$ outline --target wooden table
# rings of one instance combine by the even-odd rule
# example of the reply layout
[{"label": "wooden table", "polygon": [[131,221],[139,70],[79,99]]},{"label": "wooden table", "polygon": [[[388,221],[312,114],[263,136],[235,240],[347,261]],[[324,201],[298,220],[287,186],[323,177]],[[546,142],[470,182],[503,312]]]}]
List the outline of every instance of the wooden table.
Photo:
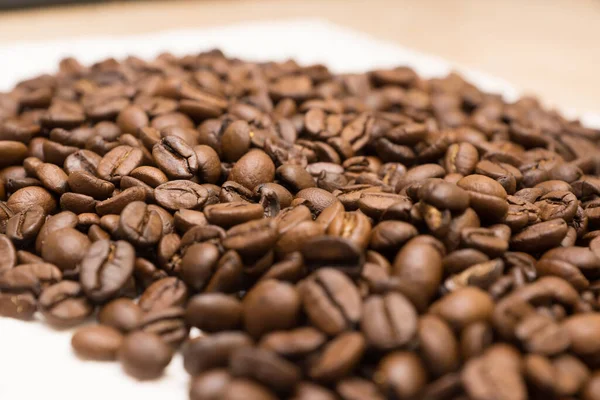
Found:
[{"label": "wooden table", "polygon": [[138,33],[177,28],[209,27],[245,21],[306,17],[320,17],[420,51],[438,55],[458,64],[476,68],[505,79],[525,91],[539,95],[549,105],[586,112],[600,112],[600,1],[594,0],[320,0],[204,0],[200,1],[150,1],[73,6],[0,13],[0,44],[26,40],[57,38],[70,36]]}]

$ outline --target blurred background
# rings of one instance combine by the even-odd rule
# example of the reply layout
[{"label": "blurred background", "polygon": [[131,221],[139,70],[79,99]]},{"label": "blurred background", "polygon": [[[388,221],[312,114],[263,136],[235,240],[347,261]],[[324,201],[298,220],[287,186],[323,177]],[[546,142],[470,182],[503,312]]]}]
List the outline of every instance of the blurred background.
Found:
[{"label": "blurred background", "polygon": [[318,17],[346,27],[352,28],[415,50],[443,57],[456,64],[477,69],[504,79],[525,91],[540,96],[545,103],[565,109],[600,113],[600,0],[594,0],[353,0],[209,0],[133,1],[51,0],[0,0],[0,45],[25,40],[41,40],[90,35],[115,35],[152,32],[170,29],[201,28],[260,20],[280,20],[286,18]]}]

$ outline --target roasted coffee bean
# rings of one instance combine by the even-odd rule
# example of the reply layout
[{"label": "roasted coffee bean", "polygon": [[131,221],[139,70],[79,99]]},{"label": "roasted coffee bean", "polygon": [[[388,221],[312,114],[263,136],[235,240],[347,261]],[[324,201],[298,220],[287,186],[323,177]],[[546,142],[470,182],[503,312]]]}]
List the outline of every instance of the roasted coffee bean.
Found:
[{"label": "roasted coffee bean", "polygon": [[88,326],[78,329],[72,337],[71,344],[77,355],[85,359],[104,361],[108,361],[115,360],[119,349],[123,341],[123,335],[115,329],[107,326],[99,325],[94,326]]},{"label": "roasted coffee bean", "polygon": [[415,339],[417,328],[418,315],[413,305],[401,293],[390,293],[383,296],[371,296],[364,301],[362,314],[361,329],[368,343],[375,348],[383,350],[388,350],[405,346]]},{"label": "roasted coffee bean", "polygon": [[41,206],[46,215],[53,213],[56,208],[56,201],[46,189],[40,187],[32,186],[17,190],[11,195],[6,204],[13,213],[18,213],[26,210],[34,206]]},{"label": "roasted coffee bean", "polygon": [[135,201],[127,205],[121,213],[119,221],[119,231],[123,238],[138,246],[151,246],[159,242],[163,232],[163,226],[159,214],[155,211],[151,210],[149,206],[143,202]]},{"label": "roasted coffee bean", "polygon": [[0,274],[0,291],[16,292],[29,291],[38,296],[47,286],[52,285],[62,280],[62,273],[57,267],[51,264],[43,263],[33,263],[29,264],[20,264],[13,268],[7,270]]},{"label": "roasted coffee bean", "polygon": [[204,213],[206,220],[211,224],[218,225],[222,227],[227,228],[247,222],[251,220],[260,219],[263,217],[264,211],[263,207],[259,204],[252,204],[245,202],[230,202],[205,206]]},{"label": "roasted coffee bean", "polygon": [[505,189],[497,182],[487,176],[474,174],[465,177],[457,182],[457,186],[467,191],[470,197],[470,205],[482,219],[497,221],[501,220],[506,214],[508,210],[508,204],[506,201],[507,194]]},{"label": "roasted coffee bean", "polygon": [[53,231],[47,234],[46,238],[41,248],[41,255],[44,260],[57,266],[63,273],[68,274],[76,273],[80,263],[86,255],[91,245],[90,241],[86,235],[72,228],[67,227]]},{"label": "roasted coffee bean", "polygon": [[486,321],[490,319],[494,308],[493,302],[490,296],[485,292],[480,289],[473,287],[464,287],[449,294],[443,297],[431,306],[431,312],[441,317],[453,327],[460,329],[474,322],[482,321]]},{"label": "roasted coffee bean", "polygon": [[141,165],[143,157],[143,153],[141,149],[128,146],[118,146],[105,154],[98,164],[97,169],[97,176],[102,179],[116,183],[120,182],[121,178],[130,174],[133,170]]},{"label": "roasted coffee bean", "polygon": [[250,290],[243,299],[243,321],[245,329],[250,335],[256,338],[272,331],[288,329],[294,327],[297,323],[299,316],[301,306],[300,297],[295,287],[288,283],[271,280],[267,280],[259,283]]},{"label": "roasted coffee bean", "polygon": [[308,372],[309,376],[318,381],[328,382],[340,380],[350,374],[356,367],[361,360],[366,347],[366,343],[364,338],[359,332],[346,332],[339,335],[324,346],[322,352],[312,362]]},{"label": "roasted coffee bean", "polygon": [[351,280],[342,273],[334,269],[324,268],[314,273],[301,283],[298,288],[304,311],[315,326],[330,335],[335,335],[351,328],[359,321],[362,313],[360,296],[356,287]]},{"label": "roasted coffee bean", "polygon": [[151,333],[137,331],[126,336],[118,351],[118,358],[124,369],[127,373],[136,378],[141,380],[150,379],[154,379],[160,376],[173,357],[173,350],[156,335]]},{"label": "roasted coffee bean", "polygon": [[78,324],[93,313],[94,308],[85,295],[80,284],[77,282],[65,280],[48,287],[44,289],[39,298],[39,308],[46,321],[55,326],[60,327],[68,327]]},{"label": "roasted coffee bean", "polygon": [[241,302],[234,297],[219,293],[209,293],[193,296],[187,304],[185,316],[186,323],[191,326],[196,327],[206,332],[215,332],[238,329],[241,326],[243,309]]},{"label": "roasted coffee bean", "polygon": [[17,253],[15,248],[10,238],[5,235],[0,234],[0,253],[4,256],[0,260],[0,274],[3,272],[12,268],[17,264]]},{"label": "roasted coffee bean", "polygon": [[182,352],[185,368],[188,373],[194,376],[214,368],[220,368],[227,367],[232,354],[237,350],[246,347],[251,347],[253,344],[252,339],[245,333],[238,331],[226,331],[210,335],[202,336],[189,340],[183,345]]},{"label": "roasted coffee bean", "polygon": [[235,350],[230,356],[229,365],[229,370],[232,375],[240,377],[251,378],[271,388],[277,392],[289,392],[298,382],[301,376],[299,368],[290,362],[278,356],[269,350],[244,346]]},{"label": "roasted coffee bean", "polygon": [[69,188],[74,192],[90,196],[98,200],[104,200],[111,196],[115,189],[114,183],[98,178],[91,174],[83,171],[74,171],[69,175],[68,180]]},{"label": "roasted coffee bean", "polygon": [[91,245],[87,253],[80,262],[80,280],[84,291],[89,298],[95,302],[104,302],[116,296],[126,285],[132,276],[134,267],[135,257],[135,250],[128,242],[122,241],[113,242],[108,240],[96,241]]},{"label": "roasted coffee bean", "polygon": [[441,318],[431,315],[425,315],[419,319],[418,326],[418,331],[419,351],[424,362],[433,376],[438,377],[454,371],[459,367],[459,348],[458,343],[450,327]]},{"label": "roasted coffee bean", "polygon": [[12,240],[16,245],[25,245],[33,241],[40,230],[45,221],[46,216],[42,207],[38,206],[34,206],[24,211],[16,214],[9,218],[6,224],[6,236]]},{"label": "roasted coffee bean", "polygon": [[154,160],[159,168],[171,179],[188,179],[194,176],[198,170],[198,160],[194,151],[184,140],[177,136],[166,136],[158,143],[153,146],[152,153]]},{"label": "roasted coffee bean", "polygon": [[177,278],[173,277],[168,277],[157,281],[150,285],[144,292],[140,298],[138,304],[144,313],[145,312],[154,311],[175,306],[180,306],[184,304],[188,297],[188,290],[184,282]]},{"label": "roasted coffee bean", "polygon": [[156,187],[154,192],[157,203],[163,207],[170,210],[189,209],[198,209],[203,207],[207,200],[208,196],[208,191],[202,186],[190,181],[182,180],[175,180],[160,185]]},{"label": "roasted coffee bean", "polygon": [[556,219],[548,221],[542,222],[527,227],[518,233],[512,236],[510,244],[511,248],[518,251],[524,251],[533,253],[542,251],[559,245],[567,233],[568,227],[566,223],[563,219]]},{"label": "roasted coffee bean", "polygon": [[130,299],[124,298],[119,298],[108,303],[101,308],[98,314],[98,320],[100,324],[111,327],[123,332],[127,332],[135,329],[139,324],[143,315],[141,308]]},{"label": "roasted coffee bean", "polygon": [[162,341],[174,347],[178,347],[189,335],[189,329],[184,320],[184,316],[185,312],[183,308],[179,307],[170,307],[150,311],[144,314],[137,328],[145,332],[158,335]]},{"label": "roasted coffee bean", "polygon": [[[461,375],[462,382],[465,389],[469,396],[476,398],[523,399],[527,398],[527,392],[521,371],[520,362],[520,356],[516,349],[504,344],[498,344],[486,351],[482,356],[469,360],[466,364]],[[505,382],[500,385],[499,382]]]},{"label": "roasted coffee bean", "polygon": [[261,220],[250,221],[236,226],[228,230],[226,236],[222,241],[223,247],[230,250],[236,250],[242,258],[253,259],[266,253],[277,242],[277,223],[271,219],[259,219]]},{"label": "roasted coffee bean", "polygon": [[31,292],[26,291],[21,293],[0,293],[0,316],[10,318],[25,320],[32,320],[37,307],[37,302],[35,297]]},{"label": "roasted coffee bean", "polygon": [[407,352],[399,351],[390,353],[382,359],[377,368],[377,383],[383,393],[389,393],[399,398],[411,398],[417,396],[427,382],[428,378],[428,373],[420,358],[413,353]]},{"label": "roasted coffee bean", "polygon": [[236,162],[229,175],[228,179],[238,183],[251,190],[261,183],[273,182],[275,174],[275,166],[273,162],[267,154],[260,150],[252,150],[244,155]]}]

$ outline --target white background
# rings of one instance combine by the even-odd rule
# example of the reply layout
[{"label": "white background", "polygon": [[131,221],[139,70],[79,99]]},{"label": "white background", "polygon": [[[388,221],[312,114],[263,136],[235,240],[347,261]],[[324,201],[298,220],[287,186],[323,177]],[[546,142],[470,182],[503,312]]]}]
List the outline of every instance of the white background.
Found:
[{"label": "white background", "polygon": [[[364,35],[317,20],[297,20],[274,23],[242,25],[208,30],[166,32],[149,35],[114,38],[78,38],[66,41],[23,43],[0,47],[0,90],[8,90],[19,80],[43,73],[53,73],[61,58],[72,55],[87,64],[111,56],[122,58],[129,54],[150,58],[165,50],[179,55],[217,48],[221,49],[228,55],[253,60],[282,60],[293,58],[302,63],[324,63],[336,72],[357,72],[375,68],[408,65],[424,76],[440,76],[456,69],[483,89],[504,94],[507,99],[515,99],[519,92],[507,83],[480,73],[453,66],[441,59],[421,54],[392,44],[374,40]],[[174,359],[163,378],[157,381],[138,383],[124,374],[117,363],[100,363],[80,360],[73,355],[70,346],[71,331],[55,331],[40,321],[27,323],[0,317],[0,400],[45,399],[75,400],[138,399],[187,399],[188,376],[183,369],[180,356]],[[572,115],[578,115],[586,124],[600,127],[600,115],[579,115],[573,110],[563,110]]]}]

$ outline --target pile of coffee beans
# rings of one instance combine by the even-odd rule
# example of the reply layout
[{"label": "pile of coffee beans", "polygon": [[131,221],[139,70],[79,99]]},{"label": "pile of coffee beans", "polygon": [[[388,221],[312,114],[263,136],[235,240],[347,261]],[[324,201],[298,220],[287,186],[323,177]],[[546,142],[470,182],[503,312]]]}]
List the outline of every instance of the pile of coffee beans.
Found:
[{"label": "pile of coffee beans", "polygon": [[59,329],[87,323],[73,334],[72,347],[81,358],[120,361],[125,372],[139,379],[158,379],[177,351],[182,353],[192,400],[371,400],[438,399],[508,400],[535,399],[600,399],[600,133],[545,109],[532,97],[509,103],[497,95],[484,93],[455,74],[426,80],[407,67],[336,76],[320,65],[302,66],[294,62],[248,63],[214,51],[182,57],[164,53],[151,62],[132,57],[120,61],[109,59],[87,67],[70,58],[62,61],[57,73],[24,81],[0,97],[0,315],[25,320],[38,316]]}]

